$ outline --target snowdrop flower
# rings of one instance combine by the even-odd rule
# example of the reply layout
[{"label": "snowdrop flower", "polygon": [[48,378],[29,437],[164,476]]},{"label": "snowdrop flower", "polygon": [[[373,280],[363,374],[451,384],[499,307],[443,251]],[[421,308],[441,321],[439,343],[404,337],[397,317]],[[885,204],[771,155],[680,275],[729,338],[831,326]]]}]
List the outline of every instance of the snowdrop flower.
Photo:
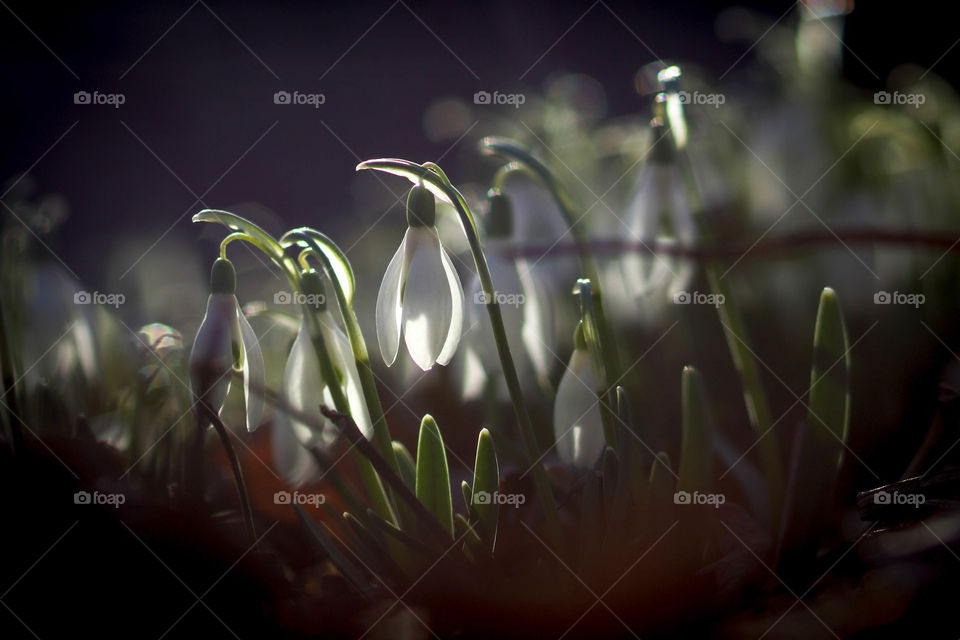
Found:
[{"label": "snowdrop flower", "polygon": [[[651,133],[654,144],[650,152],[650,157],[628,208],[625,221],[629,229],[631,242],[651,243],[662,236],[672,237],[685,244],[692,244],[696,238],[696,230],[692,212],[674,156],[673,143],[664,125],[658,119],[651,122]],[[685,287],[694,273],[692,262],[660,255],[651,256],[632,252],[623,258],[624,280],[633,296],[654,296],[665,300]]]},{"label": "snowdrop flower", "polygon": [[[486,222],[486,255],[511,350],[522,385],[536,382],[537,378],[546,379],[549,373],[550,353],[554,343],[554,330],[550,299],[547,295],[543,285],[524,261],[518,261],[506,256],[506,250],[513,237],[514,228],[511,202],[509,197],[500,193],[492,193],[489,199],[490,208]],[[503,382],[501,365],[490,325],[489,316],[484,307],[486,299],[478,277],[474,275],[468,294],[467,316],[469,329],[465,335],[462,362],[463,394],[468,399],[475,399],[481,395],[487,383],[492,380],[498,380],[500,395],[506,397],[507,389]]]},{"label": "snowdrop flower", "polygon": [[388,367],[395,362],[402,332],[408,352],[415,363],[425,372],[437,364],[446,365],[455,353],[462,332],[464,296],[459,277],[449,257],[442,246],[435,226],[436,213],[434,195],[423,186],[415,186],[409,193],[407,204],[408,229],[399,248],[388,265],[379,291],[376,310],[377,334],[382,356]]},{"label": "snowdrop flower", "polygon": [[264,362],[258,339],[240,308],[235,294],[236,274],[233,265],[228,260],[221,258],[215,261],[211,271],[211,289],[204,318],[197,333],[190,356],[190,385],[193,398],[198,402],[204,402],[211,410],[219,412],[222,408],[231,384],[232,370],[243,370],[247,430],[252,432],[258,427],[263,414]]},{"label": "snowdrop flower", "polygon": [[[358,370],[348,338],[339,328],[327,307],[320,274],[314,270],[302,274],[301,285],[303,298],[313,309],[305,307],[296,338],[290,352],[285,368],[281,392],[290,406],[310,416],[324,427],[319,432],[309,425],[281,412],[276,417],[272,434],[272,447],[275,467],[292,484],[301,485],[315,475],[318,470],[312,455],[305,449],[314,447],[327,448],[336,440],[340,432],[321,414],[320,405],[335,406],[329,384],[342,384],[352,415],[360,430],[368,439],[372,437],[373,428],[362,391]],[[335,370],[336,380],[328,380],[324,378],[314,344],[313,332],[317,332],[322,338]]]},{"label": "snowdrop flower", "polygon": [[582,325],[578,325],[574,338],[575,348],[567,368],[562,377],[558,387],[554,407],[554,431],[558,455],[564,463],[580,468],[588,468],[594,465],[604,451],[605,441],[599,400],[595,390],[597,383],[594,369],[583,333]]}]

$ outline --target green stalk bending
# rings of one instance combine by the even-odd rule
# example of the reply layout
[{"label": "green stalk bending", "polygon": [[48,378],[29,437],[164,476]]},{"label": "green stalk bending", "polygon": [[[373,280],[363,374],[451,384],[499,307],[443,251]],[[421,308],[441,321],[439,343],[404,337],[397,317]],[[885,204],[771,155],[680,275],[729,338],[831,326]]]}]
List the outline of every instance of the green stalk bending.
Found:
[{"label": "green stalk bending", "polygon": [[405,177],[416,184],[422,183],[437,196],[453,204],[457,212],[473,257],[482,289],[485,295],[485,303],[505,380],[517,419],[524,450],[533,473],[535,483],[550,536],[559,545],[563,540],[556,506],[544,466],[540,449],[521,389],[517,372],[510,350],[505,327],[487,262],[481,244],[474,216],[462,195],[435,164],[427,163],[422,166],[405,160],[393,159],[378,159],[360,163],[356,170],[373,169]]},{"label": "green stalk bending", "polygon": [[359,374],[363,396],[373,425],[374,440],[381,454],[388,462],[393,470],[399,472],[399,468],[391,437],[380,400],[370,362],[369,353],[354,309],[334,269],[332,262],[320,244],[337,253],[348,270],[352,272],[346,258],[327,236],[315,230],[306,227],[288,231],[280,240],[281,244],[287,246],[295,244],[309,248],[312,255],[318,259],[332,284]]},{"label": "green stalk bending", "polygon": [[[496,174],[493,186],[499,189],[507,174],[513,171],[521,171],[536,178],[549,190],[557,204],[575,244],[583,275],[594,283],[593,297],[595,308],[595,315],[602,352],[608,374],[608,380],[619,380],[621,367],[612,332],[606,318],[602,300],[602,289],[599,269],[590,249],[589,239],[585,233],[585,229],[578,224],[583,216],[576,216],[577,207],[562,184],[548,167],[517,142],[505,138],[495,137],[485,137],[481,143],[481,149],[484,153],[501,155],[514,160],[502,171]],[[605,388],[604,397],[610,397],[611,388]]]},{"label": "green stalk bending", "polygon": [[[771,530],[775,540],[779,531],[784,491],[784,475],[775,433],[772,431],[770,410],[755,358],[751,352],[746,341],[747,332],[741,311],[728,280],[723,280],[719,262],[706,261],[702,264],[713,294],[723,296],[724,303],[716,306],[727,345],[742,385],[744,400],[750,424],[758,439],[757,445],[764,474],[767,480]],[[703,199],[686,148],[677,149],[678,164],[684,179],[701,240],[702,245],[708,247],[714,244],[714,236],[704,213]],[[671,128],[684,126],[682,109],[671,113],[663,112],[661,116],[671,116],[669,124]]]},{"label": "green stalk bending", "polygon": [[[304,312],[307,317],[315,351],[318,357],[322,376],[326,380],[330,381],[327,386],[330,391],[335,407],[339,412],[349,414],[350,408],[331,359],[317,320],[309,306],[304,306]],[[353,449],[355,459],[362,481],[373,504],[375,512],[390,523],[396,524],[396,517],[389,499],[379,477],[368,460],[355,449]]]}]

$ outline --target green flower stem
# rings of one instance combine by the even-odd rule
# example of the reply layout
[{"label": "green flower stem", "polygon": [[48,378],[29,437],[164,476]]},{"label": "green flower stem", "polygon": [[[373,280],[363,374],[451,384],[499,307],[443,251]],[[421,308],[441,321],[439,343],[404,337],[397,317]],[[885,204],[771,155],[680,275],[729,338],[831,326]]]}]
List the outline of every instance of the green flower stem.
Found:
[{"label": "green flower stem", "polygon": [[[294,243],[307,246],[313,256],[321,262],[324,270],[332,284],[360,377],[361,388],[373,426],[374,440],[380,452],[394,471],[399,472],[399,467],[393,447],[392,439],[376,387],[376,383],[370,363],[369,353],[354,308],[350,302],[327,254],[319,247],[318,242],[324,242],[328,247],[335,246],[331,240],[319,232],[306,228],[291,230],[281,238],[281,244]],[[349,270],[345,255],[342,259]]]},{"label": "green flower stem", "polygon": [[[216,222],[224,225],[235,232],[226,237],[221,245],[221,254],[232,240],[242,239],[254,245],[270,257],[284,273],[292,287],[299,291],[301,287],[299,271],[296,262],[286,254],[285,247],[259,226],[244,218],[226,211],[208,209],[200,212],[193,217],[193,222]],[[388,521],[395,522],[395,515],[378,476],[367,460],[358,454],[356,459],[361,478],[378,513]],[[328,380],[338,380],[327,350],[311,307],[305,307],[304,314],[312,322],[311,333],[314,338],[314,344],[324,377]],[[348,403],[341,387],[337,384],[328,385],[336,405],[342,411],[349,411]],[[339,279],[330,278],[336,282],[340,285]]]},{"label": "green flower stem", "polygon": [[244,525],[250,540],[255,541],[256,537],[251,504],[239,460],[230,440],[228,431],[217,413],[210,408],[204,400],[197,404],[212,424],[220,439],[230,464],[236,482]]},{"label": "green flower stem", "polygon": [[226,244],[236,239],[242,239],[252,244],[265,253],[283,271],[291,286],[297,286],[299,282],[299,274],[294,260],[285,253],[284,249],[270,234],[254,223],[236,214],[221,210],[206,209],[201,211],[193,216],[192,222],[212,222],[221,224],[235,232],[226,237],[221,245],[221,256]]},{"label": "green flower stem", "polygon": [[[310,332],[319,362],[322,375],[324,379],[330,381],[327,386],[338,411],[349,414],[350,408],[342,387],[337,381],[340,379],[332,362],[316,317],[313,312],[313,308],[308,305],[304,305],[304,314],[308,319]],[[354,449],[354,457],[363,483],[377,513],[390,523],[396,523],[396,517],[392,506],[378,475],[367,459]]]},{"label": "green flower stem", "polygon": [[[769,406],[754,356],[751,352],[746,341],[747,333],[742,313],[728,280],[723,279],[719,263],[705,260],[703,267],[713,294],[723,295],[724,304],[718,305],[717,310],[730,354],[741,380],[748,418],[758,440],[757,446],[764,474],[767,481],[771,532],[777,538],[780,523],[784,490],[784,473],[775,434],[770,427],[771,421]],[[685,182],[703,246],[708,247],[715,243],[714,235],[704,212],[705,207],[692,165],[686,148],[678,148],[677,153],[678,163]],[[679,109],[661,113],[662,117],[669,117],[670,128],[686,129],[681,104]]]},{"label": "green flower stem", "polygon": [[[618,379],[620,374],[619,356],[616,350],[612,331],[607,321],[602,301],[602,291],[598,265],[592,254],[586,230],[578,224],[583,216],[576,216],[577,208],[572,199],[551,170],[519,143],[505,138],[493,137],[485,137],[481,144],[481,149],[484,153],[502,155],[513,160],[495,174],[493,187],[499,190],[508,173],[520,171],[539,180],[550,192],[556,202],[574,242],[583,274],[594,284],[593,298],[595,318],[605,364],[609,379]],[[609,397],[612,390],[607,387],[604,391],[604,397]]]},{"label": "green flower stem", "polygon": [[555,543],[562,544],[562,533],[556,506],[546,472],[542,462],[542,455],[521,389],[515,365],[511,355],[504,323],[492,279],[481,244],[474,216],[462,195],[435,164],[429,163],[422,166],[405,160],[387,159],[366,161],[358,165],[357,170],[370,169],[385,171],[406,177],[416,184],[422,182],[436,195],[453,204],[458,214],[474,260],[482,290],[485,295],[485,303],[505,380],[515,412],[528,464],[530,464],[548,530]]}]

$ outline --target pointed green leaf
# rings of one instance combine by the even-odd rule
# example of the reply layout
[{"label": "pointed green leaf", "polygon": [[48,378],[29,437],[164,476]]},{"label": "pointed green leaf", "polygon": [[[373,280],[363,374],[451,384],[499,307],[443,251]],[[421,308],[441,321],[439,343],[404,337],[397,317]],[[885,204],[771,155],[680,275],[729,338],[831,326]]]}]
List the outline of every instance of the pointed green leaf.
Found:
[{"label": "pointed green leaf", "polygon": [[416,486],[416,468],[414,460],[408,449],[400,441],[393,441],[392,445],[399,467],[399,474],[405,483],[411,490],[415,490]]},{"label": "pointed green leaf", "polygon": [[843,460],[850,419],[849,379],[850,363],[848,339],[840,306],[835,291],[826,287],[821,294],[814,333],[814,348],[807,420],[798,425],[790,470],[787,496],[777,555],[786,554],[785,561],[803,563],[812,559],[817,550],[818,536],[824,517],[830,513],[835,496],[836,478]]},{"label": "pointed green leaf", "polygon": [[850,362],[848,337],[838,298],[832,288],[824,288],[820,299],[815,329],[813,362],[811,373],[808,420],[818,443],[823,447],[824,460],[829,460],[835,469],[839,469],[842,462],[844,450],[843,443],[847,441],[850,417],[849,381]]},{"label": "pointed green leaf", "polygon": [[685,366],[682,373],[681,396],[682,409],[680,466],[677,490],[682,491],[707,493],[711,491],[712,477],[712,420],[702,376],[694,367]]},{"label": "pointed green leaf", "polygon": [[[499,513],[499,505],[496,499],[496,494],[499,490],[499,466],[492,436],[488,429],[482,428],[478,437],[470,508],[474,509],[480,522],[480,529],[486,539],[490,541],[491,551],[495,548]],[[476,499],[482,495],[485,499]]]},{"label": "pointed green leaf", "polygon": [[429,413],[422,420],[419,436],[416,466],[416,494],[418,498],[448,532],[453,535],[453,514],[449,470],[443,442],[438,425]]},{"label": "pointed green leaf", "polygon": [[468,522],[471,518],[471,512],[473,508],[472,490],[469,484],[465,481],[461,481],[461,490],[466,508]]}]

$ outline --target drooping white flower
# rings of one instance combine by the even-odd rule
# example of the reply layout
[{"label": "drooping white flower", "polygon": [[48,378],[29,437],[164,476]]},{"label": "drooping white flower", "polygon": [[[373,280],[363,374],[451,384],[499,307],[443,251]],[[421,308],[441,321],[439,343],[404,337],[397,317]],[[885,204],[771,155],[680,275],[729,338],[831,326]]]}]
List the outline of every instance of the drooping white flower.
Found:
[{"label": "drooping white flower", "polygon": [[395,362],[402,332],[408,352],[415,363],[425,372],[436,364],[447,365],[455,352],[462,333],[464,295],[458,274],[440,241],[435,225],[435,198],[425,187],[417,186],[410,190],[407,202],[408,229],[399,248],[389,263],[379,290],[376,311],[377,334],[382,356],[388,366]]},{"label": "drooping white flower", "polygon": [[557,452],[563,462],[578,468],[588,468],[594,465],[603,452],[606,444],[602,421],[600,404],[596,391],[597,380],[581,327],[579,325],[575,335],[575,349],[558,386],[554,407],[553,421]]},{"label": "drooping white flower", "polygon": [[[544,286],[524,261],[514,259],[507,254],[513,234],[513,215],[510,201],[506,195],[495,193],[490,196],[490,211],[487,217],[485,253],[511,351],[521,385],[536,384],[537,379],[547,379],[554,341],[554,331],[552,305]],[[507,389],[503,381],[501,364],[490,325],[489,315],[485,307],[486,298],[478,276],[474,276],[468,291],[467,322],[469,330],[465,333],[462,363],[462,389],[465,397],[471,399],[479,397],[490,380],[498,380],[500,395],[506,396]]]},{"label": "drooping white flower", "polygon": [[[627,210],[625,221],[629,229],[629,240],[649,245],[658,240],[669,239],[692,245],[696,238],[696,228],[691,209],[674,156],[673,143],[668,132],[659,120],[654,120],[651,126],[653,145],[648,163],[644,170]],[[634,296],[652,296],[665,301],[684,288],[692,276],[694,267],[692,262],[663,255],[651,255],[641,252],[629,252],[622,261],[625,283]]]},{"label": "drooping white flower", "polygon": [[193,398],[198,402],[203,402],[216,413],[221,410],[230,387],[232,370],[243,370],[247,430],[252,432],[259,426],[264,407],[263,394],[265,380],[264,361],[257,337],[241,310],[235,295],[236,273],[229,260],[217,259],[211,271],[211,293],[208,299],[206,313],[195,338],[190,358],[190,385]]},{"label": "drooping white flower", "polygon": [[[317,447],[328,448],[336,439],[340,432],[321,414],[320,405],[335,406],[330,389],[331,384],[341,384],[353,418],[363,435],[369,439],[374,431],[362,390],[358,369],[347,337],[339,328],[324,301],[317,312],[305,311],[287,361],[282,384],[282,394],[290,406],[313,418],[316,423],[324,425],[319,431],[307,424],[282,412],[278,412],[272,434],[272,444],[275,467],[287,480],[296,485],[302,484],[318,471],[313,457],[306,448]],[[316,319],[315,329],[322,338],[335,371],[336,380],[325,380],[315,348],[311,327],[314,323],[307,320],[307,312]],[[302,277],[304,291],[321,291],[317,272],[308,272]],[[307,296],[307,300],[324,300],[322,292],[317,296]]]}]

